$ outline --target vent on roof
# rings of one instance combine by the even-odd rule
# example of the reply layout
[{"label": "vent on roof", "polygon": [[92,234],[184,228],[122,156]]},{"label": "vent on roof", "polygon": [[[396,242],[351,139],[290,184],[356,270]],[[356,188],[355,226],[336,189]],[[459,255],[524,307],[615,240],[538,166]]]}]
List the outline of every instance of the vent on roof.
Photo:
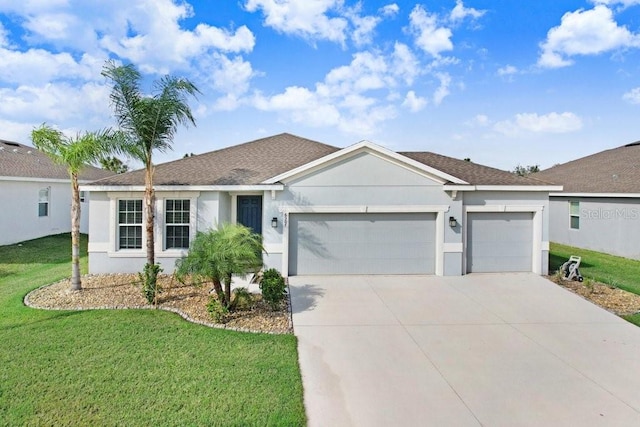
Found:
[{"label": "vent on roof", "polygon": [[640,145],[640,141],[635,141],[637,142],[633,142],[625,145],[625,147],[639,146]]},{"label": "vent on roof", "polygon": [[17,143],[4,141],[3,143],[6,145],[11,146],[17,147],[21,146]]}]

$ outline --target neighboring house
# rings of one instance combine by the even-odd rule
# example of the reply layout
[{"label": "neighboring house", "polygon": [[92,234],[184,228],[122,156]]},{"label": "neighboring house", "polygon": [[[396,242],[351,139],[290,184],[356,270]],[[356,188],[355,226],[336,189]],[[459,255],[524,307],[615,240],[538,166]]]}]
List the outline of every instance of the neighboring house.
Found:
[{"label": "neighboring house", "polygon": [[[3,205],[0,211],[0,246],[59,233],[70,232],[71,228],[70,208],[71,204],[71,189],[70,178],[66,167],[54,164],[48,156],[32,147],[13,142],[0,140],[0,199]],[[109,176],[114,174],[91,166],[84,169],[80,175],[80,182],[85,183]],[[82,193],[81,206],[81,232],[88,233],[88,196]]]},{"label": "neighboring house", "polygon": [[[264,235],[265,266],[276,268],[285,275],[342,274],[416,274],[459,275],[469,272],[528,271],[545,274],[548,268],[548,192],[562,189],[534,179],[456,159],[425,152],[397,153],[366,141],[342,149],[288,134],[281,134],[212,152],[158,165],[153,173],[157,199],[156,259],[166,271],[172,271],[176,260],[185,254],[197,231],[207,229],[223,222],[241,223]],[[143,210],[144,171],[135,171],[94,182],[82,188],[91,190],[89,268],[91,273],[140,271],[145,263],[145,241]]]},{"label": "neighboring house", "polygon": [[564,186],[563,192],[550,193],[550,239],[555,242],[636,259],[640,259],[640,142],[635,142],[618,148],[607,150],[548,169],[534,175],[537,178]]}]

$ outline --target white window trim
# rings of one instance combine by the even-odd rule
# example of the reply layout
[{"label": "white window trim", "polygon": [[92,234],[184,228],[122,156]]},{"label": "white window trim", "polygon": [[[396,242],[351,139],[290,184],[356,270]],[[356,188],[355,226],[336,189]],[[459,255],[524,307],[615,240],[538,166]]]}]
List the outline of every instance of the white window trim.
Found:
[{"label": "white window trim", "polygon": [[533,214],[532,222],[533,222],[532,272],[538,274],[542,274],[542,250],[548,250],[549,242],[542,241],[543,217],[544,205],[484,205],[474,206],[470,205],[463,207],[463,245],[464,249],[463,256],[463,274],[466,274],[467,268],[467,258],[468,248],[467,244],[468,236],[468,213],[479,212],[529,212]]},{"label": "white window trim", "polygon": [[188,254],[188,248],[166,248],[166,232],[165,209],[167,200],[189,200],[189,243],[193,242],[197,233],[197,204],[199,193],[173,193],[169,194],[161,194],[161,197],[157,197],[156,202],[156,237],[155,242],[156,256],[161,257],[180,257]]},{"label": "white window trim", "polygon": [[[38,218],[47,218],[51,216],[51,186],[47,186],[49,187],[40,188],[38,192]],[[40,204],[43,204],[42,203],[46,204],[47,208],[47,211],[46,215],[40,215]],[[40,193],[45,190],[47,191],[46,200],[44,202],[40,200]]]},{"label": "white window trim", "polygon": [[[569,230],[580,230],[580,201],[573,200],[569,200]],[[572,204],[576,203],[578,208],[578,213],[574,215],[571,211]],[[573,217],[577,217],[578,219],[578,227],[576,228],[572,227],[572,223],[571,222]]]}]

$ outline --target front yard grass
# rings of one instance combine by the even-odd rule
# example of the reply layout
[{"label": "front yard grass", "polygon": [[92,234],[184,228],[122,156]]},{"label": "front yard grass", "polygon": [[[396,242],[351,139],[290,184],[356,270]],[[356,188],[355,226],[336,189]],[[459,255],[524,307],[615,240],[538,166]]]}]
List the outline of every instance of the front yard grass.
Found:
[{"label": "front yard grass", "polygon": [[[295,336],[242,333],[213,329],[187,322],[174,314],[158,310],[41,311],[25,307],[22,302],[24,295],[34,288],[68,277],[70,273],[70,238],[68,233],[8,246],[0,246],[0,424],[7,425],[272,425],[295,426],[306,424]],[[82,237],[82,266],[86,273],[86,236]]]},{"label": "front yard grass", "polygon": [[[581,257],[580,271],[584,277],[603,283],[640,295],[640,261],[589,250],[563,245],[556,243],[550,243],[549,268],[550,273],[557,271],[563,263],[567,261],[571,255],[576,255]],[[636,314],[622,317],[640,327],[640,314]]]}]

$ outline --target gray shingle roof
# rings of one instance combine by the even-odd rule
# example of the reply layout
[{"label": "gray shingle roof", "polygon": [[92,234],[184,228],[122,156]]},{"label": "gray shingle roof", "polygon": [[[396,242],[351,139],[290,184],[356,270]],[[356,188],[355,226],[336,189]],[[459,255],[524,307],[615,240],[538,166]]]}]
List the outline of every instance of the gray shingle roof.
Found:
[{"label": "gray shingle roof", "polygon": [[[284,133],[211,152],[157,165],[154,174],[154,185],[255,185],[340,150],[339,148],[286,133]],[[546,185],[547,183],[536,179],[520,177],[508,172],[428,152],[409,152],[400,154],[476,185]],[[91,185],[144,185],[144,170],[139,170],[96,181]]]},{"label": "gray shingle roof", "polygon": [[549,183],[529,177],[522,177],[509,172],[482,165],[429,152],[400,152],[399,154],[403,155],[424,164],[461,179],[473,185],[511,185],[524,186],[549,185]]},{"label": "gray shingle roof", "polygon": [[564,192],[575,193],[640,193],[640,141],[616,148],[604,151],[550,168],[535,174],[536,178],[542,179],[564,186]]},{"label": "gray shingle roof", "polygon": [[[281,134],[170,162],[156,165],[154,175],[154,185],[254,185],[339,150],[339,148],[289,134]],[[144,169],[131,172],[114,176],[92,183],[96,185],[144,185]]]},{"label": "gray shingle roof", "polygon": [[[16,177],[31,178],[54,179],[69,179],[69,175],[65,166],[55,164],[47,155],[30,146],[4,140],[0,140],[0,177]],[[112,172],[90,166],[83,169],[79,176],[80,180],[92,181],[113,175]]]}]

